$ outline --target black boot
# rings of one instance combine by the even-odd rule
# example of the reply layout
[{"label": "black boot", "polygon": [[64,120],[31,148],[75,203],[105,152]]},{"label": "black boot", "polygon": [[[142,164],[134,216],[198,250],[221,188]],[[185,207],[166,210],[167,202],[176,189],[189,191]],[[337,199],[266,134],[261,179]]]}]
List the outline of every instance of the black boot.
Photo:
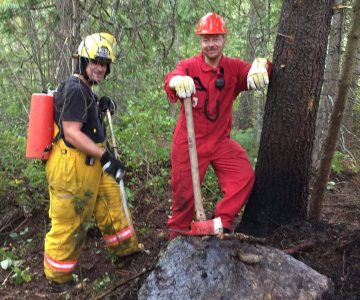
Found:
[{"label": "black boot", "polygon": [[63,283],[57,283],[53,281],[48,281],[48,285],[51,292],[53,292],[58,293],[71,291],[75,286],[76,285],[75,282],[71,281]]}]

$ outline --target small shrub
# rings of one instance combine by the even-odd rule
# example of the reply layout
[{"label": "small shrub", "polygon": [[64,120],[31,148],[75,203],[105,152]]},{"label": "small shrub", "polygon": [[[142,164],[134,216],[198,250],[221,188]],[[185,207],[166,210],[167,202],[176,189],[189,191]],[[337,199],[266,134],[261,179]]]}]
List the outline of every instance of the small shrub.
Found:
[{"label": "small shrub", "polygon": [[356,163],[356,162],[350,155],[342,153],[343,152],[337,151],[334,154],[331,165],[331,169],[335,174],[339,174],[345,171],[348,171],[356,173],[359,172],[359,168]]},{"label": "small shrub", "polygon": [[111,283],[111,279],[107,272],[106,272],[102,278],[99,278],[94,281],[92,285],[94,291],[99,291],[104,289]]},{"label": "small shrub", "polygon": [[0,249],[0,256],[1,260],[0,265],[2,270],[6,270],[10,269],[12,274],[11,278],[15,284],[15,285],[19,285],[25,282],[27,282],[31,281],[30,269],[29,267],[23,268],[22,267],[23,261],[15,256],[11,251],[7,251],[3,249]]}]

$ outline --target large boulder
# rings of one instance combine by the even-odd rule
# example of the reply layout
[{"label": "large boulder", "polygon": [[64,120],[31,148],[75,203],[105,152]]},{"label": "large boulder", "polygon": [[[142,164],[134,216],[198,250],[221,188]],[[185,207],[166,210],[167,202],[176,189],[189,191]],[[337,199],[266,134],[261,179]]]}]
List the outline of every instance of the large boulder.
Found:
[{"label": "large boulder", "polygon": [[237,240],[222,240],[212,237],[204,240],[199,237],[179,237],[170,242],[166,250],[162,253],[155,270],[151,272],[143,284],[139,292],[139,299],[173,300],[180,299],[257,299],[320,299],[331,291],[332,285],[330,280],[294,258],[276,249]]}]

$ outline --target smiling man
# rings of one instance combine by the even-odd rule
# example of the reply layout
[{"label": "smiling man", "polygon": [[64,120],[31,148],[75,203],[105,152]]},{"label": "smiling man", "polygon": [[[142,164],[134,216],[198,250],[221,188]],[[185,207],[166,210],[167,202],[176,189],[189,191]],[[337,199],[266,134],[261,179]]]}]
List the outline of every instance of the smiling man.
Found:
[{"label": "smiling man", "polygon": [[77,264],[87,231],[94,215],[96,222],[111,253],[118,257],[120,263],[128,261],[133,254],[138,253],[138,245],[136,235],[133,227],[126,216],[122,202],[118,183],[124,173],[124,164],[114,157],[106,147],[104,127],[102,123],[102,114],[108,110],[115,113],[116,104],[107,97],[103,97],[99,100],[91,88],[103,81],[110,71],[110,64],[115,60],[114,52],[115,38],[107,33],[95,33],[88,36],[81,42],[76,56],[77,60],[76,70],[58,90],[55,96],[55,129],[56,135],[49,159],[46,164],[46,174],[49,185],[50,202],[49,215],[51,222],[51,228],[45,239],[44,270],[46,277],[56,289],[66,289],[72,286],[72,274]]},{"label": "smiling man", "polygon": [[[232,124],[232,109],[233,103],[239,93],[246,90],[263,88],[268,84],[271,66],[270,62],[263,58],[258,58],[251,64],[237,58],[230,58],[223,55],[223,50],[226,43],[227,28],[222,17],[214,13],[209,13],[201,18],[196,27],[196,34],[200,36],[201,51],[199,55],[179,62],[175,69],[165,77],[164,88],[170,101],[175,102],[191,96],[193,105],[193,113],[199,168],[200,182],[203,180],[208,166],[212,165],[217,177],[224,196],[217,204],[213,216],[220,217],[224,228],[224,233],[230,232],[233,228],[233,222],[234,218],[245,204],[254,184],[254,172],[244,149],[229,137]],[[172,165],[171,182],[173,203],[172,208],[172,215],[168,220],[170,239],[188,231],[194,216],[194,201],[188,144],[186,122],[182,100],[181,107],[177,124],[174,131],[171,158]]]},{"label": "smiling man", "polygon": [[222,53],[226,42],[225,35],[215,34],[213,35],[202,35],[201,40],[201,46],[205,62],[210,65],[210,66],[215,67],[217,66],[221,58]]}]

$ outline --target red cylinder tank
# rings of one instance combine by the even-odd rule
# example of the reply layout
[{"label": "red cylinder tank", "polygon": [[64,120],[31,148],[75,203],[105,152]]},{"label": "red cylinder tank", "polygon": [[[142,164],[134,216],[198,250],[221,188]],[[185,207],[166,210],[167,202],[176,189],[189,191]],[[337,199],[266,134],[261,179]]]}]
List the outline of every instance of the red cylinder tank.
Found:
[{"label": "red cylinder tank", "polygon": [[52,94],[48,94],[34,93],[31,98],[29,119],[27,140],[26,151],[26,158],[31,159],[40,159],[44,160],[48,159],[50,152],[45,151],[46,147],[50,145],[53,139],[54,121],[54,97]]}]

